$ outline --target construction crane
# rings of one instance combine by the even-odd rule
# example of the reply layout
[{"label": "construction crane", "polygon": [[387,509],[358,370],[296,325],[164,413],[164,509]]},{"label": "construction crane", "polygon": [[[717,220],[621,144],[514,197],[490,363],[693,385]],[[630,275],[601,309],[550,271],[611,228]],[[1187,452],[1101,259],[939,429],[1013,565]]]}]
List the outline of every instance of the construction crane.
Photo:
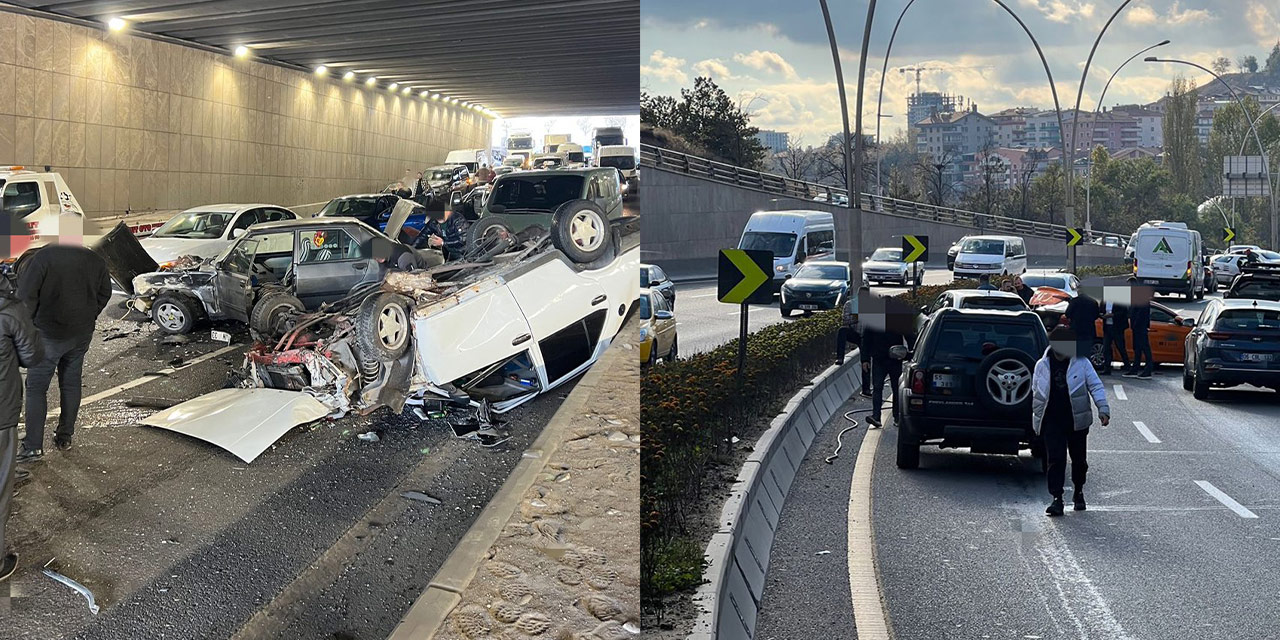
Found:
[{"label": "construction crane", "polygon": [[971,70],[976,69],[980,70],[994,68],[990,65],[983,65],[979,66],[959,66],[937,67],[926,67],[922,66],[908,67],[902,67],[898,69],[900,73],[915,72],[916,90],[916,95],[920,95],[921,91],[921,73],[927,71]]}]

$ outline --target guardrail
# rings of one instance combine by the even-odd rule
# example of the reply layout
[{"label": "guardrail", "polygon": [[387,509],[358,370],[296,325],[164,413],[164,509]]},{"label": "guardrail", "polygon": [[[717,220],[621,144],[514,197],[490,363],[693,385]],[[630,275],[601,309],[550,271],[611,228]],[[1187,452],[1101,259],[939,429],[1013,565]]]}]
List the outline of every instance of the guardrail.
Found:
[{"label": "guardrail", "polygon": [[[651,145],[641,144],[641,165],[710,180],[739,187],[842,207],[848,202],[848,192],[844,189],[745,168]],[[862,193],[858,203],[859,208],[881,214],[967,226],[985,233],[1011,233],[1065,241],[1071,236],[1065,226],[965,210]],[[1094,230],[1091,239],[1117,238],[1123,245],[1128,236]]]}]

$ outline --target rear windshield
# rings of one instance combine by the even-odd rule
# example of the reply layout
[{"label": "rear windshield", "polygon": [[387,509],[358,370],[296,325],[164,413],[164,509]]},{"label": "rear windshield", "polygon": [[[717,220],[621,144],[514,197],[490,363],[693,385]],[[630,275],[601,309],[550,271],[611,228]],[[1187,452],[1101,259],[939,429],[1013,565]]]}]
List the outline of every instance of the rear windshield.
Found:
[{"label": "rear windshield", "polygon": [[1280,301],[1280,280],[1268,279],[1251,279],[1240,283],[1231,290],[1233,297],[1238,298],[1268,300]]},{"label": "rear windshield", "polygon": [[1018,349],[1034,357],[1039,357],[1046,347],[1043,329],[1038,321],[1022,322],[992,322],[990,318],[949,318],[930,339],[933,347],[932,361],[936,363],[954,363],[979,362],[994,349],[1007,347]]},{"label": "rear windshield", "polygon": [[1223,330],[1280,330],[1280,311],[1263,309],[1229,309],[1222,312],[1217,322],[1217,328]]},{"label": "rear windshield", "polygon": [[490,197],[488,205],[491,209],[496,206],[504,207],[504,212],[514,213],[522,210],[551,213],[564,203],[581,197],[584,179],[582,175],[556,175],[528,176],[520,174],[511,174],[498,181]]},{"label": "rear windshield", "polygon": [[1046,287],[1050,287],[1064,290],[1068,290],[1067,280],[1064,276],[1023,274],[1022,279],[1025,285],[1032,288]]},{"label": "rear windshield", "polygon": [[959,249],[961,253],[988,255],[1004,255],[1005,251],[1005,244],[1003,240],[989,239],[974,239],[965,240]]},{"label": "rear windshield", "polygon": [[774,257],[791,256],[796,242],[796,234],[791,233],[750,231],[743,234],[739,248],[746,250],[764,250],[771,251]]},{"label": "rear windshield", "polygon": [[1001,296],[981,296],[979,297],[971,297],[962,299],[960,308],[969,309],[989,309],[1012,310],[1021,310],[1029,308],[1020,298],[1016,298]]}]

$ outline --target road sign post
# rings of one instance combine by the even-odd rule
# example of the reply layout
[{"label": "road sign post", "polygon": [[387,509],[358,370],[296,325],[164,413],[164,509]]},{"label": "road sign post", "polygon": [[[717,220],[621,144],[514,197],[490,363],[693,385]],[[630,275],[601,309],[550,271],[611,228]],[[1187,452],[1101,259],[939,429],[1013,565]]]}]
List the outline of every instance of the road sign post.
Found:
[{"label": "road sign post", "polygon": [[1084,234],[1081,229],[1068,227],[1067,230],[1069,235],[1066,244],[1069,249],[1073,265],[1075,262],[1076,247],[1080,244],[1084,236]]},{"label": "road sign post", "polygon": [[903,259],[905,263],[911,264],[912,292],[914,296],[916,292],[920,278],[918,274],[918,263],[927,262],[929,258],[928,249],[929,240],[927,235],[904,235],[902,243]]},{"label": "road sign post", "polygon": [[749,304],[771,304],[773,296],[770,285],[773,271],[773,252],[758,250],[726,249],[719,253],[717,290],[719,302],[740,305],[740,332],[738,350],[737,378],[741,383],[746,361]]}]

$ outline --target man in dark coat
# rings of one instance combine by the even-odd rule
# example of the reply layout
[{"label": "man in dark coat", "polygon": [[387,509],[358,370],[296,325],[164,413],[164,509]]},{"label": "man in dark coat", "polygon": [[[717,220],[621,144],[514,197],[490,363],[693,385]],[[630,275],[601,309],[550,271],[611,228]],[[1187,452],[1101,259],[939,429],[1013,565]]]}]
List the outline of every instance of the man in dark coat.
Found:
[{"label": "man in dark coat", "polygon": [[1063,317],[1067,319],[1070,328],[1076,336],[1076,357],[1088,359],[1091,353],[1097,338],[1096,322],[1100,315],[1100,308],[1097,299],[1091,294],[1093,287],[1082,287],[1076,297],[1071,299],[1067,306]]},{"label": "man in dark coat", "polygon": [[82,372],[85,355],[89,347],[97,318],[111,297],[111,285],[106,262],[99,254],[82,246],[67,244],[54,244],[38,249],[21,260],[18,269],[18,297],[29,310],[44,350],[44,359],[29,369],[26,381],[26,432],[18,458],[20,462],[39,459],[43,453],[48,388],[56,371],[59,380],[60,410],[55,443],[60,450],[70,448],[82,395]]},{"label": "man in dark coat", "polygon": [[1101,374],[1108,375],[1112,373],[1114,350],[1118,350],[1123,365],[1122,372],[1130,369],[1130,362],[1127,351],[1125,333],[1129,326],[1129,314],[1127,306],[1122,303],[1108,300],[1103,303],[1102,309],[1103,321],[1103,349],[1104,359]]},{"label": "man in dark coat", "polygon": [[29,368],[41,361],[43,357],[40,341],[25,308],[13,298],[13,290],[8,278],[0,275],[0,581],[7,579],[17,566],[17,554],[9,551],[5,537],[5,527],[13,494],[17,443],[17,426],[22,406],[23,383],[19,370],[20,366]]}]

